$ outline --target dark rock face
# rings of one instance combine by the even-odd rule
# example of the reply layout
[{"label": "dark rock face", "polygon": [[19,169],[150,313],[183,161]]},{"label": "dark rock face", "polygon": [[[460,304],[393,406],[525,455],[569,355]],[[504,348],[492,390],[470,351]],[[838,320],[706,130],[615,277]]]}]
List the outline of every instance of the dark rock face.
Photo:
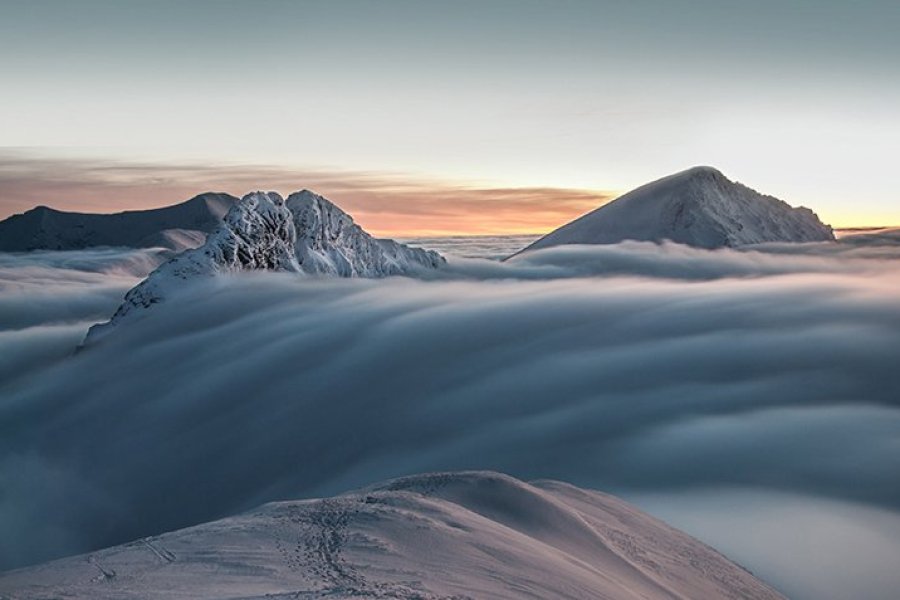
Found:
[{"label": "dark rock face", "polygon": [[205,237],[219,226],[228,210],[238,202],[238,198],[228,194],[208,192],[183,203],[159,209],[132,211],[110,214],[95,214],[64,212],[40,206],[21,214],[11,216],[0,223],[0,251],[17,252],[36,250],[74,250],[100,246],[149,247],[164,247],[179,251],[202,244]]}]

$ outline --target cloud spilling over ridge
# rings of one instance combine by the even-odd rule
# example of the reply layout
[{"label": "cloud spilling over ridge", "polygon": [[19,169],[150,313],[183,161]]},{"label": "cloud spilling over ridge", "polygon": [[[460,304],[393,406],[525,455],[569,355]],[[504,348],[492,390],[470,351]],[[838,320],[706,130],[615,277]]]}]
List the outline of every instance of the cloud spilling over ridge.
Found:
[{"label": "cloud spilling over ridge", "polygon": [[121,301],[123,294],[167,257],[167,253],[161,250],[94,249],[70,252],[35,252],[19,254],[0,253],[0,382],[7,382],[21,377],[36,368],[67,357],[84,336],[85,328],[100,320],[105,320]]},{"label": "cloud spilling over ridge", "polygon": [[[510,262],[453,261],[443,280],[335,281],[275,274],[253,274],[193,284],[95,347],[0,389],[0,529],[13,533],[0,541],[0,559],[6,567],[100,546],[229,514],[270,499],[330,494],[388,477],[437,469],[490,468],[527,478],[550,477],[626,495],[720,488],[743,488],[824,498],[900,512],[898,433],[900,429],[900,259],[900,248],[800,249],[790,256],[770,250],[705,252],[671,245],[627,244],[619,246],[562,248],[522,256]],[[43,313],[37,313],[22,323],[40,323]]]},{"label": "cloud spilling over ridge", "polygon": [[20,329],[36,325],[90,320],[108,313],[110,304],[167,258],[168,254],[161,250],[138,251],[121,249],[97,249],[71,252],[36,252],[20,254],[0,253],[0,330]]},{"label": "cloud spilling over ridge", "polygon": [[760,277],[784,274],[813,273],[877,274],[883,271],[884,263],[879,261],[900,258],[900,244],[892,246],[859,247],[834,243],[772,244],[748,246],[738,250],[705,250],[668,242],[662,243],[628,241],[612,245],[568,245],[517,254],[502,264],[477,260],[458,260],[445,275],[480,278],[546,279],[597,276],[625,275],[692,280],[708,280],[733,277]]},{"label": "cloud spilling over ridge", "polygon": [[436,251],[445,256],[452,256],[466,258],[483,258],[497,260],[502,260],[517,252],[535,240],[539,236],[533,234],[527,235],[493,236],[489,235],[477,236],[455,236],[431,238],[415,238],[398,240],[410,245],[428,248]]}]

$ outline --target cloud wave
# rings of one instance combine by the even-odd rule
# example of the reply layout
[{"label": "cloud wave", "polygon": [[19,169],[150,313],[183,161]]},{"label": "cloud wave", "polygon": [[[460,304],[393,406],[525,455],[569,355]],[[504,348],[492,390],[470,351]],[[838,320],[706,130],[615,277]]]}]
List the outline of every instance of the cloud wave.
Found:
[{"label": "cloud wave", "polygon": [[[0,540],[0,561],[7,567],[115,543],[233,513],[269,499],[331,494],[384,478],[437,469],[490,468],[526,478],[549,477],[632,496],[716,489],[744,489],[822,499],[900,513],[900,370],[900,262],[894,247],[803,247],[791,255],[777,249],[704,251],[664,244],[624,244],[619,246],[552,249],[503,263],[456,259],[438,280],[331,280],[256,273],[195,283],[90,349],[0,386],[0,530],[13,533]],[[41,301],[30,312],[23,292],[16,324],[36,329],[61,320]],[[93,281],[79,292],[86,302],[82,318],[93,311]],[[801,569],[785,581],[792,586],[811,574]],[[91,270],[79,270],[71,278],[91,278]],[[730,547],[742,559],[740,539]]]}]

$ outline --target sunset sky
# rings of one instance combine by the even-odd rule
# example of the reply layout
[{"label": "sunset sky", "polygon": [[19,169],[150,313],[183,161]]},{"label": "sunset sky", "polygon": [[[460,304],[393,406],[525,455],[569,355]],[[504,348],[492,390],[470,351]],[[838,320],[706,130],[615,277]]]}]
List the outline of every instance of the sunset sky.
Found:
[{"label": "sunset sky", "polygon": [[241,194],[258,187],[286,192],[307,187],[329,196],[375,233],[388,235],[544,232],[639,184],[697,164],[709,164],[756,189],[811,208],[833,226],[900,225],[896,172],[900,141],[900,2],[844,1],[475,2],[99,1],[0,1],[0,218],[42,204],[70,210],[111,211],[171,204],[208,189]]}]

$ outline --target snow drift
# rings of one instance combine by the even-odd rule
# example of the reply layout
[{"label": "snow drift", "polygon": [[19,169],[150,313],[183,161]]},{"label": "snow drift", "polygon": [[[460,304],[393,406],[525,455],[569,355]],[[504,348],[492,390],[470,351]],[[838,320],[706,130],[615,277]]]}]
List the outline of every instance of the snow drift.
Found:
[{"label": "snow drift", "polygon": [[806,208],[794,208],[774,197],[763,195],[743,185],[733,182],[712,167],[696,167],[642,186],[555,230],[527,247],[525,251],[569,244],[614,244],[625,240],[658,241],[666,240],[703,248],[732,247],[769,242],[809,242],[834,240],[832,229],[822,223],[812,211]]},{"label": "snow drift", "polygon": [[778,600],[782,596],[707,546],[611,496],[553,481],[526,483],[494,472],[431,473],[392,481],[334,498],[273,503],[242,515],[23,570],[0,575],[0,592],[23,600],[60,596],[98,600],[126,597],[210,599],[292,597],[432,599],[441,598],[517,599],[521,598],[594,599],[751,598],[755,600]]}]

